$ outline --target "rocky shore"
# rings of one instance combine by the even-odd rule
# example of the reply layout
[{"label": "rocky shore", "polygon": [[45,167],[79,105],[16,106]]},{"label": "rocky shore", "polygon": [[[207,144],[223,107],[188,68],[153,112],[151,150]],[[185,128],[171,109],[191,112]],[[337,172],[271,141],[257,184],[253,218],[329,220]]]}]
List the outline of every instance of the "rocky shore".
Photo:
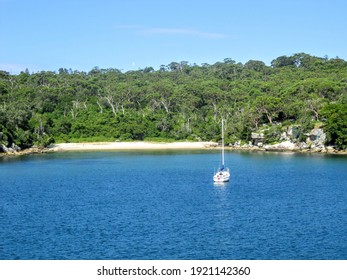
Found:
[{"label": "rocky shore", "polygon": [[291,152],[314,153],[344,154],[347,154],[347,150],[339,150],[332,146],[325,146],[326,139],[326,135],[323,130],[324,129],[318,128],[312,129],[310,132],[305,134],[306,139],[300,141],[298,134],[294,127],[289,127],[287,131],[283,132],[280,138],[281,142],[272,144],[264,144],[265,140],[265,137],[263,133],[252,133],[251,136],[252,141],[245,144],[241,144],[241,140],[229,145],[229,148],[235,150],[244,150],[263,151],[286,152],[291,151]]},{"label": "rocky shore", "polygon": [[41,154],[49,152],[51,152],[52,151],[48,148],[27,148],[29,149],[17,150],[12,150],[5,152],[0,152],[0,158],[3,157],[19,156],[24,155],[37,154]]},{"label": "rocky shore", "polygon": [[312,153],[317,153],[334,154],[347,155],[347,150],[338,150],[332,147],[316,148],[301,148],[292,143],[284,142],[272,145],[266,145],[262,147],[255,146],[246,144],[246,145],[237,146],[231,145],[227,147],[226,146],[226,150],[245,151],[252,151],[273,152],[279,152]]}]

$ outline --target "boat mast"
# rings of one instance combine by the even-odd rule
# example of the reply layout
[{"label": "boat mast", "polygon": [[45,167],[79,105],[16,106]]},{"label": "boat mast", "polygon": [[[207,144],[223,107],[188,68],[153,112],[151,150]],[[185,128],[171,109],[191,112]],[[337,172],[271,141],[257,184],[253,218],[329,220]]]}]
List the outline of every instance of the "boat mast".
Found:
[{"label": "boat mast", "polygon": [[222,119],[222,166],[224,169],[224,119]]}]

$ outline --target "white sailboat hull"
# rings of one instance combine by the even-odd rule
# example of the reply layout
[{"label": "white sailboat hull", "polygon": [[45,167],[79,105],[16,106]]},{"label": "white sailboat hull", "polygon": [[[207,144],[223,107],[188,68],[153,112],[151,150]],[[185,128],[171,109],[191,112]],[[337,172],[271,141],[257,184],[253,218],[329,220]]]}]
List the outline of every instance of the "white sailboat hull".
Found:
[{"label": "white sailboat hull", "polygon": [[223,171],[219,171],[215,174],[213,178],[214,182],[228,182],[230,178],[230,174],[229,170],[225,170]]}]

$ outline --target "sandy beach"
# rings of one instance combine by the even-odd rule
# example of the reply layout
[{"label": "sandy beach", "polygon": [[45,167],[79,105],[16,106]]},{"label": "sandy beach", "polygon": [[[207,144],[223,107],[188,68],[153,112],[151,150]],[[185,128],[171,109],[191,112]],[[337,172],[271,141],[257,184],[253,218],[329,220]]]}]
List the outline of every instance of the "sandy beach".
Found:
[{"label": "sandy beach", "polygon": [[49,148],[50,151],[82,151],[105,150],[167,150],[178,150],[183,149],[187,150],[198,149],[205,149],[215,147],[219,144],[212,142],[180,142],[166,143],[144,142],[95,142],[93,143],[64,143],[51,145]]},{"label": "sandy beach", "polygon": [[[0,157],[9,156],[14,156],[39,153],[54,152],[77,151],[119,151],[123,150],[125,151],[167,150],[191,150],[218,149],[222,148],[215,142],[174,142],[170,143],[158,142],[139,142],[96,142],[74,143],[65,143],[53,144],[46,148],[32,148],[26,149],[16,152],[4,153],[0,153]],[[280,149],[276,150],[266,150],[266,149],[254,146],[239,147],[231,146],[226,146],[225,150],[248,151],[263,151],[282,152],[319,153],[332,154],[347,155],[347,150],[342,150],[291,150]]]}]

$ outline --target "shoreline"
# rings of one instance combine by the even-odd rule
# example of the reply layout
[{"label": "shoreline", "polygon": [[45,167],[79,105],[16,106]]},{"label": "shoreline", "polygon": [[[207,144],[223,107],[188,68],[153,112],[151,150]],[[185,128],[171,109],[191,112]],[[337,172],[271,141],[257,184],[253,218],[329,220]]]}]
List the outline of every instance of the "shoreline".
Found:
[{"label": "shoreline", "polygon": [[[80,151],[109,151],[136,150],[140,151],[153,150],[198,150],[217,149],[221,149],[221,146],[216,142],[169,142],[151,142],[135,141],[133,142],[94,142],[72,143],[66,143],[54,144],[47,148],[46,149],[47,152],[57,152]],[[240,151],[263,152],[281,152],[304,153],[336,154],[341,155],[347,155],[347,150],[340,150],[321,148],[306,149],[290,148],[274,146],[265,147],[249,146],[225,146],[225,150]]]},{"label": "shoreline", "polygon": [[[71,143],[65,143],[53,144],[46,148],[31,148],[16,152],[4,153],[0,153],[0,157],[25,155],[46,153],[53,152],[68,152],[77,151],[81,152],[96,151],[135,151],[158,150],[198,150],[221,149],[221,146],[216,142],[169,142],[171,143],[163,142],[148,142],[137,141],[133,142],[93,142]],[[302,149],[268,148],[253,146],[226,146],[224,150],[237,151],[262,152],[279,152],[302,153],[310,154],[311,153],[338,155],[347,155],[347,150],[321,149]]]},{"label": "shoreline", "polygon": [[205,149],[218,146],[218,144],[214,142],[174,142],[170,143],[160,142],[147,142],[137,141],[135,142],[96,142],[74,143],[66,143],[54,144],[48,147],[48,151],[58,152],[63,151],[87,151],[118,150],[184,150],[201,149]]}]

